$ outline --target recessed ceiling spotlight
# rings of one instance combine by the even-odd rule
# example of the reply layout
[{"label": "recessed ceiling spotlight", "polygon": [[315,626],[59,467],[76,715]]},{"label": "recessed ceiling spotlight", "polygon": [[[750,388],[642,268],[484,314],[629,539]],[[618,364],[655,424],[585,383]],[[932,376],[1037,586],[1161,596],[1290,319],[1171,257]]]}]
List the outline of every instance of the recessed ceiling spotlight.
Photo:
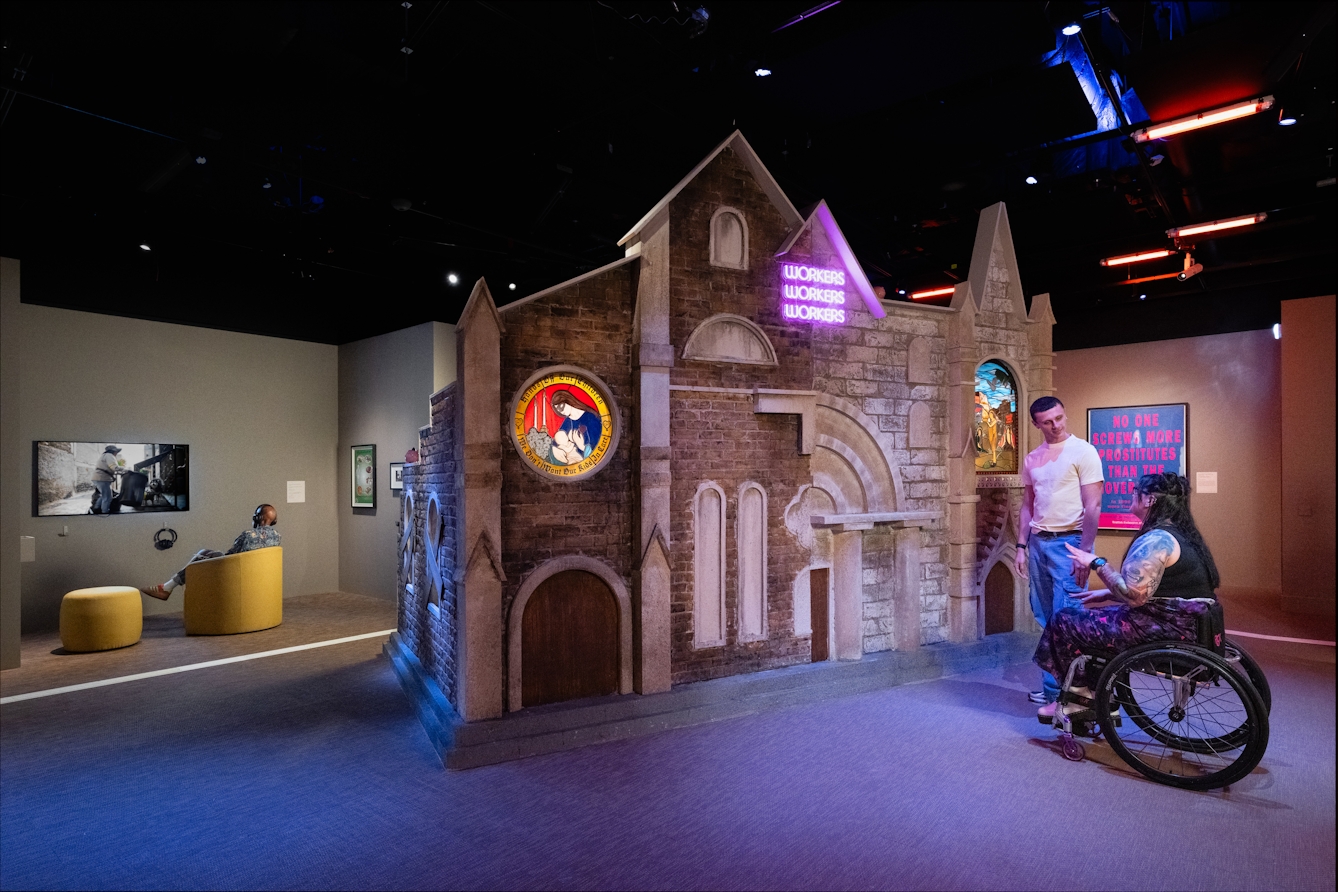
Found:
[{"label": "recessed ceiling spotlight", "polygon": [[897,289],[897,293],[900,295],[905,296],[907,292],[903,289]]},{"label": "recessed ceiling spotlight", "polygon": [[1081,24],[1074,22],[1063,27],[1061,33],[1066,36],[1072,36],[1078,34],[1081,30]]},{"label": "recessed ceiling spotlight", "polygon": [[198,165],[203,165],[207,163],[207,158],[202,155],[195,158],[195,162]]},{"label": "recessed ceiling spotlight", "polygon": [[447,274],[446,280],[449,284],[454,285],[458,284],[459,278],[457,274],[453,272]]},{"label": "recessed ceiling spotlight", "polygon": [[1038,179],[1034,176],[1026,176],[1025,182],[1029,185],[1034,185],[1038,184]]},{"label": "recessed ceiling spotlight", "polygon": [[273,187],[271,183],[267,177],[262,185],[262,189],[269,189]]},{"label": "recessed ceiling spotlight", "polygon": [[1280,117],[1278,123],[1282,126],[1291,126],[1297,123],[1297,118],[1290,116]]},{"label": "recessed ceiling spotlight", "polygon": [[513,282],[508,284],[508,290],[513,291],[515,291],[517,287],[516,283]]},{"label": "recessed ceiling spotlight", "polygon": [[1141,301],[1146,300],[1147,296],[1145,293],[1139,295],[1139,300]]},{"label": "recessed ceiling spotlight", "polygon": [[140,249],[145,252],[149,252],[152,250],[150,245],[146,243],[141,243],[139,246]]},{"label": "recessed ceiling spotlight", "polygon": [[760,77],[765,77],[769,76],[773,73],[770,69],[758,67],[754,72],[755,76]]}]

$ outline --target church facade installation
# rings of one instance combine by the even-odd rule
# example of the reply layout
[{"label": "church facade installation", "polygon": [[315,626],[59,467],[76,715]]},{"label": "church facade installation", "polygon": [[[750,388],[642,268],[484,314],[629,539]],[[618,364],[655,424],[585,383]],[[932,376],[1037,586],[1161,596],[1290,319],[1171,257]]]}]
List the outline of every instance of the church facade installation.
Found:
[{"label": "church facade installation", "polygon": [[947,307],[886,301],[871,287],[825,202],[801,214],[738,131],[714,150],[630,230],[617,262],[500,308],[480,279],[457,326],[457,381],[430,397],[431,424],[420,431],[419,462],[405,466],[398,629],[390,645],[413,655],[465,723],[496,718],[536,705],[613,694],[652,694],[682,684],[823,660],[843,660],[1032,627],[1025,582],[1011,570],[1020,486],[1016,471],[1031,426],[1017,422],[1029,401],[1052,392],[1049,295],[1036,295],[1027,312],[1003,204],[983,209],[969,272]]}]

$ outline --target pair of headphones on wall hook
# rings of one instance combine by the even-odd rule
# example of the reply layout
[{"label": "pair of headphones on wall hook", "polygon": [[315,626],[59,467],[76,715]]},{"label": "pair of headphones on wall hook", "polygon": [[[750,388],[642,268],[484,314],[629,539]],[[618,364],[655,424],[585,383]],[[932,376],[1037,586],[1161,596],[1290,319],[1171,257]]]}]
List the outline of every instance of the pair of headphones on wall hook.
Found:
[{"label": "pair of headphones on wall hook", "polygon": [[178,537],[177,532],[165,526],[155,533],[153,543],[154,547],[159,550],[166,550],[172,548]]}]

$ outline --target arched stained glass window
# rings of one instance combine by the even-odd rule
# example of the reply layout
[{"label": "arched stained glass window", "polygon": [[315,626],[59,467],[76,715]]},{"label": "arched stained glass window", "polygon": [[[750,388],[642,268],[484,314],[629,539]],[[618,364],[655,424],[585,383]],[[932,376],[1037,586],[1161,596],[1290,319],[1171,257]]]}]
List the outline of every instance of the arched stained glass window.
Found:
[{"label": "arched stained glass window", "polygon": [[1018,400],[1019,395],[1015,377],[1012,371],[1000,362],[990,359],[979,366],[975,378],[975,400],[973,429],[976,454],[975,465],[978,473],[997,474],[1019,474]]}]

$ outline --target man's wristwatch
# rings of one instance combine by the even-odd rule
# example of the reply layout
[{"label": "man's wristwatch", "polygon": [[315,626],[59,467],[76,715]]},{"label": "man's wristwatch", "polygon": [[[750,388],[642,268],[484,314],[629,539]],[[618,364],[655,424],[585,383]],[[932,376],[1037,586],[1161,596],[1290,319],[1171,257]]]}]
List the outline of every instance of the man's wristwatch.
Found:
[{"label": "man's wristwatch", "polygon": [[1097,571],[1103,566],[1107,564],[1107,560],[1101,557],[1097,557],[1088,565],[1090,570]]}]

